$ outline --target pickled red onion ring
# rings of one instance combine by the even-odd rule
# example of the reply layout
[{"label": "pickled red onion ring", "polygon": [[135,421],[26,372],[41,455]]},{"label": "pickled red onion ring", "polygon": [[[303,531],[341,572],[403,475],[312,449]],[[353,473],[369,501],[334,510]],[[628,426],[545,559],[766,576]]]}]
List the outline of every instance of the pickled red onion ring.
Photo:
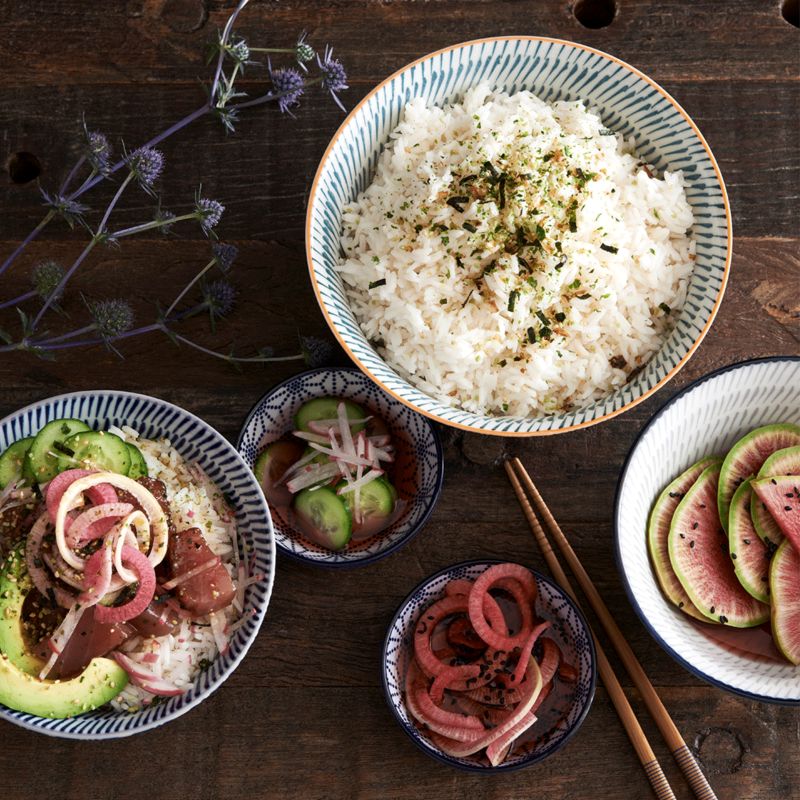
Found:
[{"label": "pickled red onion ring", "polygon": [[168,541],[168,529],[166,515],[157,500],[150,491],[137,482],[127,477],[108,472],[98,472],[81,477],[68,485],[59,501],[55,519],[55,531],[57,547],[63,559],[73,568],[81,569],[84,563],[67,545],[65,537],[67,513],[75,504],[81,494],[100,484],[107,484],[125,491],[132,495],[141,506],[150,523],[152,537],[151,548],[147,557],[152,567],[156,566],[165,558]]},{"label": "pickled red onion ring", "polygon": [[124,544],[122,551],[122,557],[123,563],[128,563],[137,574],[139,584],[138,589],[133,599],[121,606],[96,606],[95,617],[99,622],[113,623],[126,621],[141,614],[151,602],[155,593],[156,585],[155,571],[148,558],[137,549]]},{"label": "pickled red onion ring", "polygon": [[113,568],[111,542],[107,541],[87,559],[84,571],[84,589],[77,601],[85,607],[96,605],[109,591]]},{"label": "pickled red onion ring", "polygon": [[58,605],[64,608],[70,608],[76,600],[71,593],[59,586],[48,576],[47,572],[41,564],[42,557],[41,552],[42,540],[51,522],[48,514],[45,510],[37,519],[28,534],[25,547],[25,559],[28,572],[35,587],[42,595],[47,596],[52,592]]},{"label": "pickled red onion ring", "polygon": [[[133,506],[128,503],[113,502],[94,505],[84,511],[75,518],[66,533],[67,545],[74,549],[82,546],[93,539],[99,538],[107,533],[121,517],[125,516],[133,511]],[[109,524],[97,525],[108,520]]]},{"label": "pickled red onion ring", "polygon": [[158,676],[142,664],[118,651],[114,651],[111,655],[128,674],[133,683],[151,694],[162,696],[175,696],[183,694],[185,690],[170,682]]}]

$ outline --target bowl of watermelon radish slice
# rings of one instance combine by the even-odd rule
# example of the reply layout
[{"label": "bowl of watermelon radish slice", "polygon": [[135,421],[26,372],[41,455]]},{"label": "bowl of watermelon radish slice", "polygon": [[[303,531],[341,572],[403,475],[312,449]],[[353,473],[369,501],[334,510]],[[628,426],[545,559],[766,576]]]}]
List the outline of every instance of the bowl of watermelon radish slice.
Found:
[{"label": "bowl of watermelon radish slice", "polygon": [[422,529],[436,504],[442,487],[444,466],[440,439],[431,421],[391,397],[357,369],[320,368],[292,377],[266,393],[251,411],[241,431],[237,447],[262,488],[272,514],[278,548],[293,559],[324,567],[362,567],[397,551]]},{"label": "bowl of watermelon radish slice", "polygon": [[566,744],[583,722],[593,699],[596,681],[596,654],[587,622],[572,600],[549,578],[518,564],[475,560],[455,565],[427,578],[404,599],[391,622],[384,643],[382,676],[386,699],[400,726],[422,751],[441,762],[465,770],[485,773],[512,770],[538,763]]},{"label": "bowl of watermelon radish slice", "polygon": [[615,522],[618,565],[632,603],[646,627],[670,655],[696,675],[721,688],[760,701],[800,705],[800,357],[776,357],[739,363],[705,376],[672,398],[645,427],[630,452],[618,485]]}]

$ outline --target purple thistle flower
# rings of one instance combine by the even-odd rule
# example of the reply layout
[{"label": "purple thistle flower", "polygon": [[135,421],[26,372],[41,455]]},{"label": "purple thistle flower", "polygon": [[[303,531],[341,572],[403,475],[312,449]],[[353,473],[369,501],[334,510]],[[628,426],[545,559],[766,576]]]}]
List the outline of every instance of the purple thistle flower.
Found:
[{"label": "purple thistle flower", "polygon": [[230,270],[238,255],[238,249],[235,245],[220,243],[214,243],[212,246],[212,252],[217,264],[224,274]]},{"label": "purple thistle flower", "polygon": [[305,64],[313,59],[316,54],[314,48],[306,42],[307,33],[306,31],[302,31],[298,38],[295,48],[295,59],[302,70],[307,71]]},{"label": "purple thistle flower", "polygon": [[332,57],[333,49],[328,46],[325,50],[324,56],[321,60],[319,54],[317,54],[317,62],[322,74],[322,78],[321,82],[324,89],[330,93],[333,99],[340,108],[344,111],[346,110],[336,94],[348,88],[346,71],[339,60]]},{"label": "purple thistle flower", "polygon": [[304,94],[305,81],[302,75],[298,70],[291,68],[280,69],[273,71],[270,63],[269,72],[275,93],[279,95],[278,106],[280,111],[291,114],[290,108],[298,105],[300,97]]},{"label": "purple thistle flower", "polygon": [[196,211],[203,231],[208,235],[211,231],[219,222],[225,209],[224,206],[215,200],[207,198],[198,198],[196,201]]},{"label": "purple thistle flower", "polygon": [[300,336],[300,345],[304,360],[307,366],[315,368],[332,364],[335,352],[334,345],[328,340],[313,336]]},{"label": "purple thistle flower", "polygon": [[45,260],[38,264],[34,269],[31,276],[33,289],[45,301],[53,295],[53,301],[56,302],[63,296],[63,288],[54,294],[57,289],[64,274],[64,269],[56,262],[52,260]]},{"label": "purple thistle flower", "polygon": [[218,280],[204,285],[203,290],[203,298],[212,318],[217,317],[223,317],[230,313],[233,309],[238,293],[234,286],[227,281],[223,280]]},{"label": "purple thistle flower", "polygon": [[105,176],[109,174],[112,149],[108,139],[103,133],[97,131],[87,132],[86,135],[87,141],[85,151],[86,157],[94,171]]},{"label": "purple thistle flower", "polygon": [[164,166],[164,158],[161,152],[153,148],[145,147],[138,149],[128,156],[126,160],[129,168],[145,191],[152,193],[152,186],[161,174]]},{"label": "purple thistle flower", "polygon": [[99,335],[105,339],[113,339],[127,331],[133,326],[134,316],[131,306],[123,300],[108,299],[104,300],[86,302],[93,319],[95,328]]},{"label": "purple thistle flower", "polygon": [[71,228],[74,228],[75,224],[81,221],[81,217],[88,209],[88,207],[76,201],[58,194],[49,195],[45,190],[40,190],[45,201],[45,205],[48,206],[65,219]]}]

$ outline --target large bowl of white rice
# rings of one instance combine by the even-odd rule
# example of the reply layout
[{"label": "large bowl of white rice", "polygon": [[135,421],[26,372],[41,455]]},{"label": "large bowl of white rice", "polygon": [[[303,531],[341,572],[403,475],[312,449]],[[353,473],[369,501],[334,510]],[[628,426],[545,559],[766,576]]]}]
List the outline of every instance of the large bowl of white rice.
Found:
[{"label": "large bowl of white rice", "polygon": [[614,57],[582,45],[537,37],[481,39],[438,51],[403,68],[371,91],[348,116],[325,152],[313,183],[307,215],[307,253],[313,287],[331,330],[357,365],[391,395],[433,419],[459,428],[500,435],[542,435],[581,428],[611,418],[649,396],[676,374],[705,337],[721,301],[730,268],[732,234],[729,204],[720,170],[701,132],[675,100],[644,74]]}]

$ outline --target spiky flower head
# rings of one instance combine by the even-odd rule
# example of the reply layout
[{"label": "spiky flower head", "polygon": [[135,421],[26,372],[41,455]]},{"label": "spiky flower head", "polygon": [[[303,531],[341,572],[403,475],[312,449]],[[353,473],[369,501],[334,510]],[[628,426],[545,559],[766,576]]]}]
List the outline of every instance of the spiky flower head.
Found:
[{"label": "spiky flower head", "polygon": [[64,274],[64,269],[56,262],[52,260],[46,260],[39,263],[34,269],[31,276],[32,284],[34,291],[44,300],[52,299],[53,303],[59,301],[63,295],[63,287],[59,289],[59,285]]},{"label": "spiky flower head", "polygon": [[70,228],[74,228],[77,223],[81,222],[83,214],[88,210],[88,206],[64,196],[57,194],[51,195],[45,191],[40,189],[41,193],[46,205],[58,214],[69,224]]},{"label": "spiky flower head", "polygon": [[153,194],[153,185],[162,173],[164,165],[164,158],[162,152],[150,147],[143,147],[136,150],[127,157],[126,161],[130,170],[134,175],[143,189],[149,193]]},{"label": "spiky flower head", "polygon": [[317,53],[317,60],[319,68],[321,72],[321,82],[324,89],[328,91],[333,99],[340,108],[344,111],[345,109],[337,95],[338,92],[348,89],[347,78],[346,72],[343,66],[339,60],[333,58],[333,49],[327,45],[322,60]]},{"label": "spiky flower head", "polygon": [[214,243],[212,246],[212,252],[218,266],[224,274],[230,270],[238,255],[238,248],[234,245],[222,243]]},{"label": "spiky flower head", "polygon": [[234,107],[214,107],[213,112],[223,125],[227,133],[235,133],[235,125],[238,121],[238,113]]},{"label": "spiky flower head", "polygon": [[203,287],[203,298],[206,305],[212,318],[226,316],[233,310],[238,292],[232,284],[224,280],[220,280],[207,283]]},{"label": "spiky flower head", "polygon": [[155,221],[160,223],[161,225],[158,229],[162,235],[167,235],[171,232],[173,221],[176,217],[176,214],[168,210],[159,208],[156,213],[155,217]]},{"label": "spiky flower head", "polygon": [[300,98],[304,92],[305,82],[303,76],[298,70],[291,68],[278,69],[273,71],[270,63],[269,72],[275,93],[278,97],[278,106],[281,112],[291,114],[290,108],[298,105]]},{"label": "spiky flower head", "polygon": [[117,299],[105,299],[107,300],[91,301],[87,302],[88,307],[94,323],[95,329],[100,336],[105,339],[113,339],[132,328],[134,321],[134,316],[132,308],[126,301]]},{"label": "spiky flower head", "polygon": [[96,131],[86,131],[86,138],[85,155],[91,166],[94,171],[105,176],[109,174],[112,149],[111,145],[107,137],[103,133]]},{"label": "spiky flower head", "polygon": [[245,40],[240,38],[238,41],[227,46],[227,50],[231,57],[241,65],[244,65],[250,59],[250,49]]},{"label": "spiky flower head", "polygon": [[196,199],[195,210],[204,233],[208,235],[219,222],[225,209],[225,207],[217,201],[213,199],[199,197]]},{"label": "spiky flower head", "polygon": [[305,64],[314,59],[316,53],[313,47],[306,41],[307,33],[306,31],[302,31],[298,38],[295,48],[295,57],[298,64],[304,71],[307,71]]}]

